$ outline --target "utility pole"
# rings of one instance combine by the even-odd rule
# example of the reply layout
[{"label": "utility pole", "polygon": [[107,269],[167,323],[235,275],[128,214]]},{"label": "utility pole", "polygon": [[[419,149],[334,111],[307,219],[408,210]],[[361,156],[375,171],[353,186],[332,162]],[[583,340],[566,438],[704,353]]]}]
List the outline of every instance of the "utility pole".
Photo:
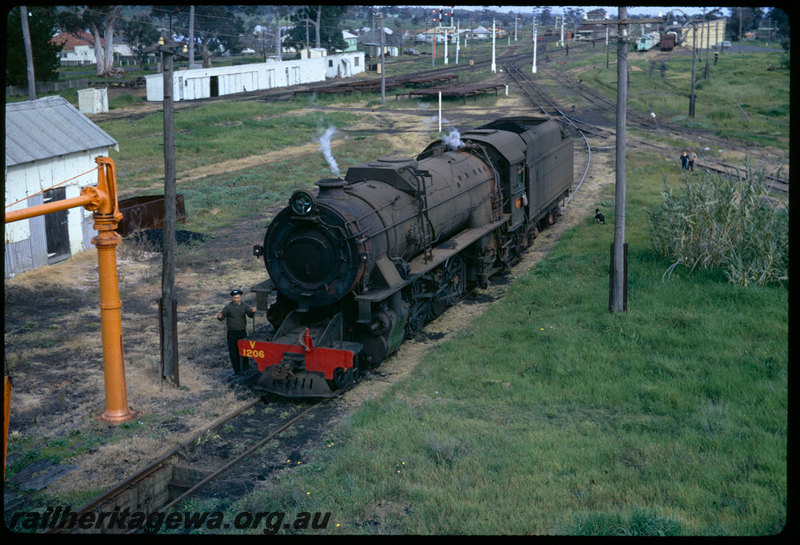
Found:
[{"label": "utility pole", "polygon": [[460,41],[460,22],[457,22],[456,31],[456,49],[455,64],[459,64]]},{"label": "utility pole", "polygon": [[163,50],[162,57],[164,93],[163,97],[164,107],[163,123],[164,129],[164,214],[162,268],[161,330],[162,379],[172,378],[174,384],[179,385],[177,369],[178,365],[177,334],[177,301],[174,297],[174,263],[176,216],[175,204],[176,198],[176,175],[174,141],[173,94],[173,51]]},{"label": "utility pole", "polygon": [[496,30],[495,19],[493,19],[492,30],[492,53],[491,72],[496,74],[496,56],[495,52]]},{"label": "utility pole", "polygon": [[443,63],[446,65],[449,64],[448,49],[448,27],[444,26],[446,27],[439,27],[443,29],[444,35],[444,59]]},{"label": "utility pole", "polygon": [[705,7],[703,10],[704,23],[704,28],[706,28],[705,35],[706,33],[706,43],[705,47],[706,53],[706,60],[704,77],[705,81],[710,79],[710,67],[709,63],[710,49],[710,41],[711,27],[709,21],[705,19]]},{"label": "utility pole", "polygon": [[533,56],[532,73],[535,74],[537,73],[537,28],[535,14],[533,20]]},{"label": "utility pole", "polygon": [[738,9],[739,20],[739,24],[738,39],[741,43],[742,37],[742,9],[740,6]]},{"label": "utility pole", "polygon": [[[184,58],[188,57],[186,44],[179,42],[172,42],[166,45],[161,37],[158,47],[147,49],[161,52],[162,59],[163,81],[163,120],[164,142],[164,218],[162,256],[162,296],[159,302],[161,353],[161,366],[162,380],[169,380],[179,387],[177,327],[177,301],[174,297],[175,261],[174,257],[176,241],[175,235],[176,225],[176,173],[174,140],[173,75],[174,56],[179,54]],[[183,55],[177,52],[182,45]]]},{"label": "utility pole", "polygon": [[610,298],[610,312],[618,312],[627,310],[627,281],[626,274],[627,270],[625,232],[625,223],[626,149],[625,145],[626,131],[627,83],[628,74],[627,65],[627,51],[628,47],[627,32],[627,8],[621,5],[618,9],[619,34],[617,52],[618,61],[617,74],[618,83],[617,88],[616,159],[615,214],[612,279],[612,290]]},{"label": "utility pole", "polygon": [[195,50],[194,29],[195,9],[195,5],[190,5],[189,18],[189,24],[188,57],[188,65],[189,69],[192,69],[195,62]]},{"label": "utility pole", "polygon": [[[617,90],[616,153],[615,210],[614,241],[612,246],[609,308],[609,312],[619,312],[627,310],[627,244],[625,240],[626,174],[626,117],[628,82],[628,29],[627,8],[621,5],[618,9],[618,21],[605,21],[601,24],[618,24],[617,59]],[[638,20],[639,23],[659,22],[659,20]]]},{"label": "utility pole", "polygon": [[381,26],[381,40],[380,45],[381,49],[381,53],[380,57],[381,61],[381,101],[383,106],[385,106],[385,65],[384,61],[385,57],[385,34],[384,30],[383,17],[382,13],[379,13],[378,16],[379,22]]},{"label": "utility pole", "polygon": [[451,30],[455,31],[455,27],[453,25],[453,9],[454,8],[450,7],[449,11],[443,9],[442,17],[446,16],[450,16],[451,20],[449,26],[446,23],[445,26],[440,26],[444,31],[445,42],[444,57],[444,64],[449,64],[448,49],[449,35],[449,31]]},{"label": "utility pole", "polygon": [[[436,26],[433,26],[432,39],[432,56],[431,54],[432,62],[432,68],[436,67],[435,66],[436,48],[436,42],[438,38],[438,35],[436,31]],[[432,12],[434,15],[432,22],[441,22],[441,10],[434,9]],[[438,18],[436,15],[438,12]]]},{"label": "utility pole", "polygon": [[697,40],[697,32],[696,23],[692,22],[692,48],[693,52],[692,63],[691,86],[689,113],[689,117],[694,118],[695,114],[695,80],[696,68],[697,46],[696,44]]}]

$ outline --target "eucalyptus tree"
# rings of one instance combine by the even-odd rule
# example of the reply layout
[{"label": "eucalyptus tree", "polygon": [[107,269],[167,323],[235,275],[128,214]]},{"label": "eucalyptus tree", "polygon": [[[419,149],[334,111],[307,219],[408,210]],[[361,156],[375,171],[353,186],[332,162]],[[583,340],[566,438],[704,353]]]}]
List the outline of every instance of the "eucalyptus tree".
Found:
[{"label": "eucalyptus tree", "polygon": [[[241,15],[242,11],[240,6],[228,5],[196,5],[194,12],[194,35],[196,43],[199,47],[203,68],[211,67],[213,57],[227,51],[236,51],[239,47],[240,38],[244,30],[244,25]],[[172,33],[169,40],[184,39],[190,35],[189,21],[190,17],[190,10],[188,5],[158,5],[152,7],[151,16],[161,20],[163,25]]]},{"label": "eucalyptus tree", "polygon": [[114,75],[113,39],[116,25],[123,9],[122,5],[89,5],[87,6],[69,6],[59,13],[59,23],[65,31],[77,37],[82,37],[82,33],[89,31],[90,36],[89,40],[94,47],[96,62],[96,75],[102,77],[109,77]]}]

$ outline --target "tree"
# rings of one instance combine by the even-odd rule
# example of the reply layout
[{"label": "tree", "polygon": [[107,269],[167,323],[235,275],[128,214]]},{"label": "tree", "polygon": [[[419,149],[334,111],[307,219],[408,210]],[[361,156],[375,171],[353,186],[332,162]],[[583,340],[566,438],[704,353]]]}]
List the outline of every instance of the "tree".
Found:
[{"label": "tree", "polygon": [[147,59],[148,54],[145,50],[145,48],[153,45],[159,38],[159,32],[153,23],[152,18],[145,16],[138,16],[122,22],[120,30],[124,33],[126,43],[130,46],[140,65],[143,69]]},{"label": "tree", "polygon": [[[31,13],[28,23],[30,33],[35,75],[38,81],[53,81],[58,79],[60,64],[59,56],[62,49],[62,45],[50,42],[51,38],[57,31],[57,19],[54,7],[29,6],[27,11]],[[27,70],[19,6],[9,10],[7,15],[6,38],[6,60],[5,73],[7,83],[13,85],[24,85],[27,81]]]},{"label": "tree", "polygon": [[[315,27],[315,48],[325,47],[331,54],[337,49],[342,50],[348,47],[341,33],[340,20],[347,10],[348,6],[331,5],[303,6],[299,8],[294,20],[301,23],[307,23]],[[306,43],[305,25],[299,25],[290,30],[287,40],[289,45],[298,49],[304,47]]]},{"label": "tree", "polygon": [[740,38],[739,31],[743,33],[750,31],[754,31],[758,29],[763,19],[764,15],[762,8],[741,7],[739,8],[731,8],[731,17],[727,19],[726,28],[726,34]]},{"label": "tree", "polygon": [[28,84],[28,95],[30,100],[34,100],[36,98],[34,65],[30,34],[28,22],[28,11],[26,6],[22,5],[19,9],[24,48],[26,57],[26,69]]},{"label": "tree", "polygon": [[282,6],[275,5],[264,7],[266,13],[259,13],[259,15],[264,17],[268,20],[268,24],[262,25],[260,33],[261,38],[264,44],[264,53],[265,59],[269,48],[265,45],[269,39],[272,41],[273,46],[277,60],[282,60],[282,49],[283,43],[282,39],[285,35],[285,30],[282,26],[284,22],[288,22],[296,14],[297,8],[294,6]]},{"label": "tree", "polygon": [[[194,30],[195,38],[199,45],[204,68],[211,68],[211,58],[216,54],[226,50],[238,50],[239,38],[245,27],[241,18],[236,12],[237,6],[197,5],[194,14]],[[168,6],[160,5],[152,7],[151,16],[162,19],[172,18],[172,28],[173,34],[189,35],[189,19],[190,11],[187,6]]]},{"label": "tree", "polygon": [[779,8],[770,8],[767,13],[767,17],[777,25],[778,33],[786,37],[790,36],[790,20],[786,12]]},{"label": "tree", "polygon": [[65,31],[78,37],[88,29],[92,36],[90,40],[94,47],[97,64],[96,76],[109,77],[114,75],[113,62],[113,40],[116,23],[124,6],[71,6],[59,13],[59,23]]},{"label": "tree", "polygon": [[315,48],[321,48],[321,34],[320,30],[322,11],[322,5],[316,6],[307,6],[300,9],[298,13],[299,22],[313,25],[315,29]]}]

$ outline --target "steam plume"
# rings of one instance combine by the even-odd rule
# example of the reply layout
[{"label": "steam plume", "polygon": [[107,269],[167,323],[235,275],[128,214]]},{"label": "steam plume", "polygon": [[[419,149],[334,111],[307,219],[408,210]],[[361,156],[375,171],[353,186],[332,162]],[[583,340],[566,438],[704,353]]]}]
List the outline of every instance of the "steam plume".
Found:
[{"label": "steam plume", "polygon": [[456,129],[452,129],[448,135],[443,137],[443,142],[448,149],[454,150],[464,145],[460,137],[460,132]]},{"label": "steam plume", "polygon": [[332,155],[330,143],[333,135],[336,131],[335,127],[330,126],[320,138],[319,140],[320,144],[318,149],[323,153],[334,175],[338,177],[340,173],[337,162]]}]

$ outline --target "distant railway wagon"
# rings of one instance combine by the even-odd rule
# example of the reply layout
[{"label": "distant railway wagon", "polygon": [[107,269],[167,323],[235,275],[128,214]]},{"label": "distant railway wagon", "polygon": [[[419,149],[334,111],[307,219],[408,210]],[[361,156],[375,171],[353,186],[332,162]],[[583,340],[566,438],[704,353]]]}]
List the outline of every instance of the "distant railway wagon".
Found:
[{"label": "distant railway wagon", "polygon": [[660,43],[661,37],[659,33],[655,32],[651,32],[638,37],[635,43],[635,50],[641,52],[648,51]]},{"label": "distant railway wagon", "polygon": [[671,51],[675,47],[677,39],[677,34],[674,32],[667,32],[661,36],[660,49],[663,51]]}]

